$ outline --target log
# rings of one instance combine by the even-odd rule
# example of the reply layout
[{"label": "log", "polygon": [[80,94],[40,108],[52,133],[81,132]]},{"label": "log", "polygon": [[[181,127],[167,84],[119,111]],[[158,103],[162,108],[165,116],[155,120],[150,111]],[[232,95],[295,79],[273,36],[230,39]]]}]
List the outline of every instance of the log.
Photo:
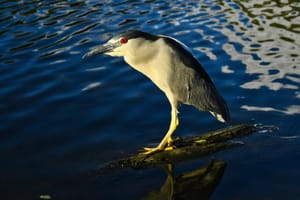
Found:
[{"label": "log", "polygon": [[231,141],[231,139],[248,135],[252,133],[258,129],[255,125],[245,124],[241,124],[214,131],[198,136],[194,136],[182,138],[176,138],[173,143],[174,149],[166,151],[156,152],[152,154],[148,155],[138,154],[121,159],[110,162],[104,165],[104,169],[123,168],[131,168],[138,169],[151,168],[168,164],[174,164],[185,161],[204,157],[220,151],[240,146],[244,143]]}]

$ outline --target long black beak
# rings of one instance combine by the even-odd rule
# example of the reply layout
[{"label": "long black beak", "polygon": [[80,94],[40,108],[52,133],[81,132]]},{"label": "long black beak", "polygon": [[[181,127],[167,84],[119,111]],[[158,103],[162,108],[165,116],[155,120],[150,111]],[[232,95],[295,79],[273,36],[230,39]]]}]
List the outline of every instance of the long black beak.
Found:
[{"label": "long black beak", "polygon": [[85,54],[84,54],[82,58],[84,58],[92,56],[98,54],[102,54],[113,51],[114,48],[116,48],[116,46],[112,44],[105,44],[102,46],[97,46],[93,48],[88,52]]}]

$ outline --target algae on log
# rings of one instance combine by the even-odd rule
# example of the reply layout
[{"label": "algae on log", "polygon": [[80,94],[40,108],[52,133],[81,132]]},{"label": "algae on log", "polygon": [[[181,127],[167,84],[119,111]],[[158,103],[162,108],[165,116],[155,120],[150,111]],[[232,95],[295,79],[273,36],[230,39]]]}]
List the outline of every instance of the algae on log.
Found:
[{"label": "algae on log", "polygon": [[119,168],[131,168],[138,169],[149,168],[163,165],[168,164],[176,164],[176,163],[194,159],[204,157],[220,151],[235,147],[242,145],[242,142],[234,142],[229,140],[231,139],[248,135],[257,130],[257,126],[246,124],[242,124],[210,132],[199,136],[195,136],[183,138],[176,138],[173,143],[174,149],[166,151],[156,152],[152,154],[148,155],[137,154],[126,158],[110,162],[105,167],[106,169]]}]

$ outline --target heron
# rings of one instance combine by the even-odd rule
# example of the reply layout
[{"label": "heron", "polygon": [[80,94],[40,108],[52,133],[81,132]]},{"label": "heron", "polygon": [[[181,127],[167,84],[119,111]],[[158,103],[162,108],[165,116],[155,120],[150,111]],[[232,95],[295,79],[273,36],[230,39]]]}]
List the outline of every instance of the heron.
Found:
[{"label": "heron", "polygon": [[201,111],[208,111],[219,121],[224,123],[230,121],[230,115],[228,107],[224,99],[217,90],[212,80],[202,66],[193,55],[191,51],[185,44],[174,38],[169,36],[149,33],[138,30],[129,30],[118,33],[104,44],[90,49],[83,57],[93,56],[99,54],[105,54],[111,56],[123,57],[126,63],[136,70],[148,77],[166,96],[171,106],[171,119],[169,128],[162,140],[155,148],[145,148],[144,154],[151,154],[158,151],[163,151],[172,147],[172,135],[179,124],[178,113],[178,108],[180,104],[192,105]]}]

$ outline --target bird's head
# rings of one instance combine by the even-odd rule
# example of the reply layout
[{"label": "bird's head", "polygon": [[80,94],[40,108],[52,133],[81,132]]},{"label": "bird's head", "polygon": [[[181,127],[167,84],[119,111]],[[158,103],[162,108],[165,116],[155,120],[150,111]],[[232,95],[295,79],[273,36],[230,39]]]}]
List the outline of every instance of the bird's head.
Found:
[{"label": "bird's head", "polygon": [[93,48],[87,53],[82,57],[87,57],[99,54],[106,54],[112,56],[123,56],[134,55],[139,53],[142,51],[147,49],[146,45],[144,45],[148,42],[154,41],[158,39],[158,37],[154,35],[140,31],[136,30],[127,30],[129,31],[125,31],[118,34],[112,38],[106,43],[100,46],[97,46]]}]

